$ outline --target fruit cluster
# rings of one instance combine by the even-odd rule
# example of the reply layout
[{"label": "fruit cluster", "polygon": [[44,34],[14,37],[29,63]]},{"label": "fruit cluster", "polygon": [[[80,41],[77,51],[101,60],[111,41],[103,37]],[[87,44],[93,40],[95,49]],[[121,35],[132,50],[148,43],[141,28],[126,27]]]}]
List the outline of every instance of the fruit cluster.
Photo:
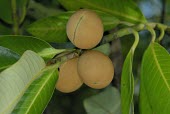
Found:
[{"label": "fruit cluster", "polygon": [[[114,68],[111,60],[107,56],[102,53],[98,51],[91,50],[87,50],[79,57],[75,57],[71,59],[68,60],[60,66],[59,77],[59,78],[56,85],[56,89],[62,92],[67,93],[72,92],[80,88],[83,83],[92,88],[99,89],[103,88],[110,84],[113,78],[114,74]],[[73,14],[68,21],[66,29],[67,35],[70,41],[77,47],[81,49],[90,49],[94,47],[101,41],[103,34],[103,25],[101,20],[97,14],[93,11],[86,9],[81,9]]]}]

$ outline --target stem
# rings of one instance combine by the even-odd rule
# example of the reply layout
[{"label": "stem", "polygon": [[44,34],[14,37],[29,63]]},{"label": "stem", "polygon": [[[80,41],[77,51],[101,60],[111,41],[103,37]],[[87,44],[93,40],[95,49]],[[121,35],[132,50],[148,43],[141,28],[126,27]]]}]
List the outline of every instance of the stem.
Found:
[{"label": "stem", "polygon": [[170,27],[168,25],[165,31],[169,36],[170,34]]},{"label": "stem", "polygon": [[81,52],[81,49],[70,49],[72,50],[67,50],[59,54],[58,54],[52,59],[47,62],[47,66],[52,65],[50,64],[55,64],[57,62],[63,63],[64,62],[67,60],[72,58],[75,57],[79,56]]},{"label": "stem", "polygon": [[16,0],[11,0],[12,11],[13,21],[13,32],[16,36],[19,32],[19,27],[18,18],[17,11]]},{"label": "stem", "polygon": [[145,24],[140,24],[125,28],[119,30],[115,32],[108,35],[104,36],[103,40],[101,44],[103,44],[114,40],[126,35],[132,34],[133,33],[128,30],[131,29],[132,29],[136,31],[137,32],[144,30],[147,30],[151,33],[152,37],[152,42],[154,42],[156,38],[156,34],[154,30],[155,29],[161,30],[159,29],[162,28],[168,33],[170,33],[170,27],[167,26],[159,23],[147,23]]},{"label": "stem", "polygon": [[139,35],[137,31],[133,29],[131,29],[133,36],[134,34],[135,40],[133,44],[131,49],[133,50],[133,53],[136,48],[139,42]]},{"label": "stem", "polygon": [[147,25],[146,24],[146,29],[151,33],[152,39],[151,37],[152,40],[150,41],[154,42],[156,38],[156,34],[154,30],[151,26]]},{"label": "stem", "polygon": [[120,21],[119,24],[121,24],[129,26],[133,26],[134,24],[124,21]]},{"label": "stem", "polygon": [[112,33],[108,35],[104,36],[102,43],[103,44],[111,41],[126,35],[132,34],[134,31],[132,31],[132,29],[136,31],[136,32],[139,31],[146,29],[145,28],[145,24],[140,24],[138,25],[126,28],[121,29],[114,33]]},{"label": "stem", "polygon": [[160,31],[160,36],[158,38],[158,42],[159,42],[163,39],[165,32],[165,31],[167,28],[168,27],[161,24],[158,24],[157,27]]}]

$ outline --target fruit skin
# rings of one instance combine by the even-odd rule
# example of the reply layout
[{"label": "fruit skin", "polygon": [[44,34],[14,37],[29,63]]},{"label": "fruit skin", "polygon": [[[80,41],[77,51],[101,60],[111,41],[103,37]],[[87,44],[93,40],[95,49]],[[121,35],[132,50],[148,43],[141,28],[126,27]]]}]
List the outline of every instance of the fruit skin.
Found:
[{"label": "fruit skin", "polygon": [[74,91],[80,88],[83,83],[81,79],[78,74],[77,69],[77,65],[78,59],[77,57],[72,59],[66,61],[66,62],[61,65],[59,73],[59,77],[57,82],[56,85],[56,89],[64,93],[69,93]]},{"label": "fruit skin", "polygon": [[109,85],[113,78],[114,74],[114,67],[112,63],[112,62],[109,57],[108,57],[102,53],[98,51],[91,50],[84,53],[79,57],[78,64],[78,72],[84,83],[90,87],[96,89],[100,89],[105,87]]},{"label": "fruit skin", "polygon": [[102,22],[100,18],[95,12],[88,9],[82,9],[80,10],[79,10],[72,15],[68,21],[66,28],[67,35],[70,41],[77,47],[83,49],[89,49],[95,47],[101,40],[103,35],[103,31],[104,31]]}]

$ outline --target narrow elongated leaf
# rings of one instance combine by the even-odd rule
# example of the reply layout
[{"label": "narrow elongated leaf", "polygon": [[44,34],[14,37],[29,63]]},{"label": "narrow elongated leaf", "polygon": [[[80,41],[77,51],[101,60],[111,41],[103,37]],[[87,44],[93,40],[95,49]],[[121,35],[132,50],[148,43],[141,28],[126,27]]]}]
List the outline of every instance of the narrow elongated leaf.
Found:
[{"label": "narrow elongated leaf", "polygon": [[39,76],[38,73],[45,67],[45,63],[43,59],[35,53],[31,51],[26,51],[20,59],[20,60],[10,67],[0,73],[0,107],[0,114],[10,114],[13,109],[20,99],[30,84]]},{"label": "narrow elongated leaf", "polygon": [[[143,57],[141,71],[141,82],[143,85],[143,87],[146,91],[145,96],[141,97],[140,101],[141,100],[143,100],[143,97],[147,97],[149,99],[147,99],[149,104],[147,104],[151,107],[152,111],[156,113],[157,114],[168,114],[170,111],[170,99],[169,101],[170,95],[170,57],[168,52],[163,47],[156,43],[152,43],[148,48],[145,53]],[[143,109],[148,109],[144,105],[140,105],[140,107],[144,113],[145,112],[147,111]],[[140,94],[142,94],[143,91],[139,91],[141,92]],[[147,114],[149,114],[148,112]]]},{"label": "narrow elongated leaf", "polygon": [[134,51],[135,50],[131,49],[128,54],[124,62],[123,69],[122,68],[121,83],[121,100],[122,110],[122,114],[130,114],[131,110],[131,107],[133,110],[133,105],[132,107],[133,101],[134,85],[134,79],[132,70],[132,66],[133,60]]},{"label": "narrow elongated leaf", "polygon": [[26,36],[15,36],[9,35],[11,36],[0,36],[0,45],[4,47],[8,48],[12,50],[20,55],[21,55],[27,50],[31,50],[37,53],[42,57],[47,60],[51,58],[55,55],[64,51],[66,50],[62,49],[55,49],[52,47],[46,42],[42,40],[38,39],[34,37]]},{"label": "narrow elongated leaf", "polygon": [[0,47],[0,71],[8,67],[13,64],[18,60],[20,56],[16,53],[12,51],[9,49],[5,48],[1,46]]},{"label": "narrow elongated leaf", "polygon": [[13,114],[42,114],[42,113],[47,105],[53,93],[56,83],[58,76],[58,65],[59,67],[58,63],[57,65],[46,67],[40,74],[40,78],[39,78],[33,82],[27,90],[24,95],[21,99],[19,103],[17,105],[12,113]]},{"label": "narrow elongated leaf", "polygon": [[121,114],[121,108],[120,110],[121,104],[119,91],[115,88],[113,87],[108,87],[107,89],[102,92],[96,95],[89,98],[85,99],[84,104],[84,106],[86,110],[87,114]]},{"label": "narrow elongated leaf", "polygon": [[145,18],[138,7],[134,4],[132,0],[100,0],[57,0],[68,10],[77,10],[81,8],[88,8],[102,11],[112,15],[121,20],[128,21],[134,23],[142,23],[146,22],[146,20]]},{"label": "narrow elongated leaf", "polygon": [[[35,36],[47,41],[51,42],[55,42],[59,43],[62,42],[66,42],[67,40],[66,29],[66,25],[69,18],[74,12],[75,11],[70,11],[72,12],[66,12],[60,13],[60,14],[55,16],[49,17],[39,20],[36,22],[30,25],[27,29],[28,32]],[[103,22],[105,31],[106,30],[109,30],[113,28],[118,24],[119,24],[119,20],[113,16],[100,11],[96,11],[101,18]]]}]

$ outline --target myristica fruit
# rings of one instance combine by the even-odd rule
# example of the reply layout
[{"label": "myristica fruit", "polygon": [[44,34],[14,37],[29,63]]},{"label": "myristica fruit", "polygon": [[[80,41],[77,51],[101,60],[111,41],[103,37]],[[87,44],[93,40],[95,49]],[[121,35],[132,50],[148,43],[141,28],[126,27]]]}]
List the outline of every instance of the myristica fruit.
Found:
[{"label": "myristica fruit", "polygon": [[92,88],[99,89],[103,88],[109,85],[113,78],[114,74],[114,67],[112,63],[112,62],[109,57],[98,51],[90,50],[91,51],[87,51],[80,56],[78,60],[78,71],[79,75],[82,79],[83,82],[87,85]]},{"label": "myristica fruit", "polygon": [[66,28],[67,35],[70,41],[77,47],[83,49],[89,49],[94,47],[101,41],[103,34],[103,26],[102,22],[100,18],[95,12],[88,9],[81,9],[73,14],[68,21]]},{"label": "myristica fruit", "polygon": [[74,91],[80,88],[83,83],[81,79],[78,74],[77,69],[77,65],[78,59],[77,57],[75,58],[70,59],[63,63],[59,69],[59,76],[58,80],[56,84],[56,89],[64,93],[69,93]]}]

